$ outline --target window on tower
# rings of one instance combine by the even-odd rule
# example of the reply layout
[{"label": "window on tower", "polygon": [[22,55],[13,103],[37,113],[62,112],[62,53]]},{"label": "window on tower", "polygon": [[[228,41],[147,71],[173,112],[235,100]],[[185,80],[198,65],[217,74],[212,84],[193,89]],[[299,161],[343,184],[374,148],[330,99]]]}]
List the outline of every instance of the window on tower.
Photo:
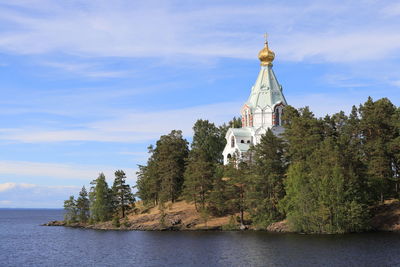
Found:
[{"label": "window on tower", "polygon": [[280,116],[279,109],[276,109],[274,119],[275,117],[275,120],[274,125],[279,126],[280,124]]},{"label": "window on tower", "polygon": [[233,148],[235,145],[235,139],[233,135],[231,138],[231,147]]},{"label": "window on tower", "polygon": [[276,107],[273,117],[273,123],[275,126],[279,126],[282,125],[281,116],[282,118],[283,111],[283,107],[281,106],[277,106],[279,107]]}]

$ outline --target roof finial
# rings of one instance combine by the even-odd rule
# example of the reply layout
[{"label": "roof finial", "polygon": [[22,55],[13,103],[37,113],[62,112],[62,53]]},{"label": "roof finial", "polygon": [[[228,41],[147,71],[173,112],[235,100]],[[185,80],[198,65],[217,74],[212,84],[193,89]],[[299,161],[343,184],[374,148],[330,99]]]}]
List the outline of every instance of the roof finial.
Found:
[{"label": "roof finial", "polygon": [[267,37],[268,39],[268,34],[266,33],[264,33],[265,42],[265,46],[268,46],[268,42]]},{"label": "roof finial", "polygon": [[259,52],[258,56],[261,62],[261,65],[264,66],[271,66],[272,64],[273,59],[274,61],[275,56],[274,52],[269,49],[268,44],[268,39],[267,41],[268,34],[266,33],[264,34],[265,40],[265,45],[263,49]]}]

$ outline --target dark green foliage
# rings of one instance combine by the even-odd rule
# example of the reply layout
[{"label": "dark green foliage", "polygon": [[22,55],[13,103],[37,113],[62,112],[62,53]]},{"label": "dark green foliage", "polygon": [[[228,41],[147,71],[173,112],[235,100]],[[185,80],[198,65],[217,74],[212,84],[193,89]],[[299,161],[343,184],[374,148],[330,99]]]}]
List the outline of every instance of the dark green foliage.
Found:
[{"label": "dark green foliage", "polygon": [[352,170],[346,170],[342,164],[340,158],[340,152],[330,137],[320,144],[319,148],[315,150],[308,161],[299,161],[291,165],[289,169],[287,178],[285,182],[286,194],[285,198],[281,202],[281,206],[286,213],[288,219],[294,230],[303,232],[326,233],[341,233],[353,231],[360,231],[365,229],[368,216],[367,206],[361,202],[356,182],[358,178]]},{"label": "dark green foliage", "polygon": [[214,178],[212,186],[208,199],[208,208],[211,214],[215,216],[222,216],[232,212],[226,204],[229,199],[228,193],[226,189],[227,187],[227,182],[223,175],[224,173],[224,169],[222,166],[218,166],[216,169]]},{"label": "dark green foliage", "polygon": [[247,199],[250,214],[255,224],[260,226],[265,227],[274,222],[284,218],[283,214],[278,209],[278,203],[284,195],[283,181],[286,169],[286,164],[283,153],[284,153],[284,145],[282,139],[275,136],[271,130],[268,130],[266,134],[261,139],[260,143],[254,147],[251,153],[253,153],[253,161],[250,166],[251,170],[251,174],[248,178]]},{"label": "dark green foliage", "polygon": [[216,127],[214,123],[211,123],[207,120],[197,120],[193,127],[194,134],[193,139],[191,146],[191,151],[202,155],[206,161],[213,163],[223,163],[223,158],[222,153],[226,143],[225,136],[225,132],[221,132],[221,128]]},{"label": "dark green foliage", "polygon": [[302,108],[296,111],[293,107],[287,106],[285,110],[283,117],[284,125],[285,129],[284,138],[287,142],[287,157],[290,161],[305,160],[311,155],[313,150],[316,148],[323,137],[323,126],[322,122],[316,119],[313,114],[308,107]]},{"label": "dark green foliage", "polygon": [[70,196],[70,198],[69,199],[64,201],[64,208],[65,212],[64,215],[64,219],[67,224],[72,223],[74,223],[78,221],[78,211],[76,203],[76,201],[74,198],[74,196]]},{"label": "dark green foliage", "polygon": [[113,209],[112,193],[107,183],[105,177],[103,173],[101,173],[98,178],[91,182],[92,186],[89,194],[91,205],[90,210],[91,216],[95,222],[102,221],[106,221],[112,219]]},{"label": "dark green foliage", "polygon": [[199,153],[191,152],[185,173],[184,178],[185,178],[184,187],[184,193],[186,200],[194,202],[197,210],[202,209],[204,209],[212,186],[214,173],[214,165],[209,161],[204,153]]},{"label": "dark green foliage", "polygon": [[126,176],[124,171],[120,170],[119,170],[115,172],[115,179],[112,188],[113,207],[116,213],[120,215],[123,219],[125,216],[127,211],[131,210],[134,203],[135,199],[128,184],[126,184]]},{"label": "dark green foliage", "polygon": [[[137,194],[139,198],[143,201],[145,205],[154,204],[152,205],[157,205],[159,198],[160,187],[161,181],[157,167],[157,163],[152,155],[148,161],[146,166],[139,165],[139,170],[137,173],[137,187],[138,191]],[[149,153],[152,154],[154,150],[150,145],[149,149]]]},{"label": "dark green foliage", "polygon": [[[212,123],[206,120],[198,120],[193,127],[194,132],[193,141],[191,145],[191,149],[187,163],[185,172],[184,193],[186,200],[194,202],[197,210],[205,210],[206,206],[212,187],[215,174],[216,165],[222,163],[223,158],[222,153],[226,142],[220,128],[218,128]],[[199,203],[200,209],[198,206]]]},{"label": "dark green foliage", "polygon": [[156,143],[156,148],[149,147],[150,157],[147,166],[139,166],[138,177],[138,182],[137,186],[138,190],[138,196],[146,203],[154,203],[165,202],[169,200],[173,202],[180,196],[184,179],[184,175],[186,160],[188,156],[188,142],[183,137],[181,131],[173,130],[170,134],[161,136],[159,140]]},{"label": "dark green foliage", "polygon": [[[137,185],[137,195],[147,207],[158,205],[161,212],[160,223],[166,226],[166,201],[173,202],[183,195],[186,200],[193,202],[203,221],[208,222],[209,215],[218,216],[231,215],[231,222],[222,229],[233,230],[238,228],[237,221],[243,226],[251,223],[258,228],[263,229],[273,222],[286,218],[293,230],[309,233],[341,233],[368,230],[370,221],[369,207],[388,198],[399,197],[400,169],[400,109],[396,107],[386,98],[374,101],[370,98],[357,109],[354,105],[349,116],[342,112],[318,119],[307,107],[299,109],[287,106],[282,117],[285,133],[281,136],[276,136],[269,129],[259,143],[240,159],[235,154],[226,167],[222,165],[222,151],[226,143],[225,136],[228,127],[241,127],[241,119],[234,118],[229,124],[218,127],[206,120],[198,120],[193,127],[194,134],[190,152],[181,131],[173,131],[169,134],[161,136],[154,147],[149,147],[150,158],[145,166],[139,166]],[[89,194],[90,206],[90,222],[106,221],[112,218],[115,228],[120,226],[120,216],[124,217],[132,202],[132,196],[129,186],[125,184],[125,173],[117,171],[112,191],[108,186],[102,173],[93,183]],[[70,223],[80,221],[85,223],[88,219],[88,203],[86,190],[83,188],[77,201],[73,196],[64,203],[65,211],[65,220]],[[126,217],[122,224],[129,228],[129,222]],[[244,220],[245,214],[251,220]]]},{"label": "dark green foliage", "polygon": [[242,126],[242,121],[241,117],[236,118],[235,116],[230,122],[229,120],[228,126],[229,124],[229,128],[241,128]]},{"label": "dark green foliage", "polygon": [[170,201],[174,202],[179,196],[181,192],[184,179],[183,177],[185,168],[185,161],[188,156],[188,142],[183,137],[181,131],[176,131],[174,130],[168,135],[161,136],[160,140],[157,141],[153,156],[157,166],[157,176],[161,178],[160,183],[159,199],[161,202]]},{"label": "dark green foliage", "polygon": [[[381,180],[376,179],[369,169],[375,165],[384,166],[377,156],[376,161],[370,163],[366,158],[368,148],[366,135],[366,124],[371,126],[371,133],[382,125],[372,123],[368,124],[365,111],[361,114],[354,106],[349,118],[342,112],[329,116],[319,120],[301,110],[297,112],[289,107],[289,112],[285,115],[288,120],[285,136],[287,143],[286,156],[291,160],[285,183],[286,196],[280,203],[281,210],[286,213],[288,220],[296,231],[326,233],[337,233],[367,230],[369,216],[368,207],[381,192],[385,192],[381,182],[393,175],[389,172],[381,176]],[[370,98],[365,105],[373,105]],[[299,134],[299,130],[303,134],[302,139]],[[390,110],[390,104],[386,107]]]},{"label": "dark green foliage", "polygon": [[90,214],[89,212],[90,206],[90,204],[87,191],[86,191],[85,187],[82,187],[81,192],[80,190],[79,196],[76,202],[77,211],[78,215],[78,219],[79,221],[84,223],[88,222]]},{"label": "dark green foliage", "polygon": [[228,209],[236,213],[239,213],[241,226],[244,226],[244,213],[247,207],[246,203],[247,185],[247,180],[250,175],[250,170],[248,164],[245,162],[239,161],[236,156],[233,156],[229,163],[225,168],[224,172],[224,176],[226,180],[225,193],[227,197],[227,201],[225,203]]},{"label": "dark green foliage", "polygon": [[392,196],[395,189],[396,172],[396,159],[395,150],[393,150],[392,142],[399,136],[398,117],[398,112],[396,107],[386,98],[384,98],[374,102],[370,97],[363,106],[362,104],[359,110],[361,118],[360,123],[360,132],[363,138],[363,144],[364,162],[367,167],[367,173],[371,184],[379,195],[379,199],[383,201],[385,196]]}]

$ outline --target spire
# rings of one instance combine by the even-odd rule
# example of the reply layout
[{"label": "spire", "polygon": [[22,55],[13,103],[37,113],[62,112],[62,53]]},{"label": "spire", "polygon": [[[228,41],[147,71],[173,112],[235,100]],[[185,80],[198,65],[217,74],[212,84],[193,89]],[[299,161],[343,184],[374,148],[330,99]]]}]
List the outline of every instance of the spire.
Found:
[{"label": "spire", "polygon": [[282,88],[277,79],[272,68],[272,62],[275,56],[274,52],[270,50],[268,46],[267,36],[265,33],[265,47],[260,51],[258,56],[261,62],[261,68],[259,74],[248,99],[246,105],[253,109],[259,108],[263,110],[269,108],[273,110],[276,105],[280,104],[287,105],[285,98],[282,91]]},{"label": "spire", "polygon": [[268,45],[267,34],[266,32],[264,36],[265,38],[264,48],[258,53],[259,60],[260,59],[262,67],[263,66],[267,66],[272,65],[272,61],[273,61],[275,57],[275,53],[269,49]]}]

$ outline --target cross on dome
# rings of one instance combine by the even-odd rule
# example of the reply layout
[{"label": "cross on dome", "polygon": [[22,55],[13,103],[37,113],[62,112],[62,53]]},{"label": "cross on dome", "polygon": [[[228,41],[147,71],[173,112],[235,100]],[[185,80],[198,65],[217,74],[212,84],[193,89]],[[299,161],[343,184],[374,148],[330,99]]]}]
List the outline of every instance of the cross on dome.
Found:
[{"label": "cross on dome", "polygon": [[267,41],[268,34],[266,33],[264,34],[265,40],[265,44],[263,49],[259,52],[258,56],[261,62],[262,67],[263,66],[267,66],[272,65],[272,61],[273,61],[275,57],[275,53],[271,50],[269,49],[268,44],[268,39]]}]

